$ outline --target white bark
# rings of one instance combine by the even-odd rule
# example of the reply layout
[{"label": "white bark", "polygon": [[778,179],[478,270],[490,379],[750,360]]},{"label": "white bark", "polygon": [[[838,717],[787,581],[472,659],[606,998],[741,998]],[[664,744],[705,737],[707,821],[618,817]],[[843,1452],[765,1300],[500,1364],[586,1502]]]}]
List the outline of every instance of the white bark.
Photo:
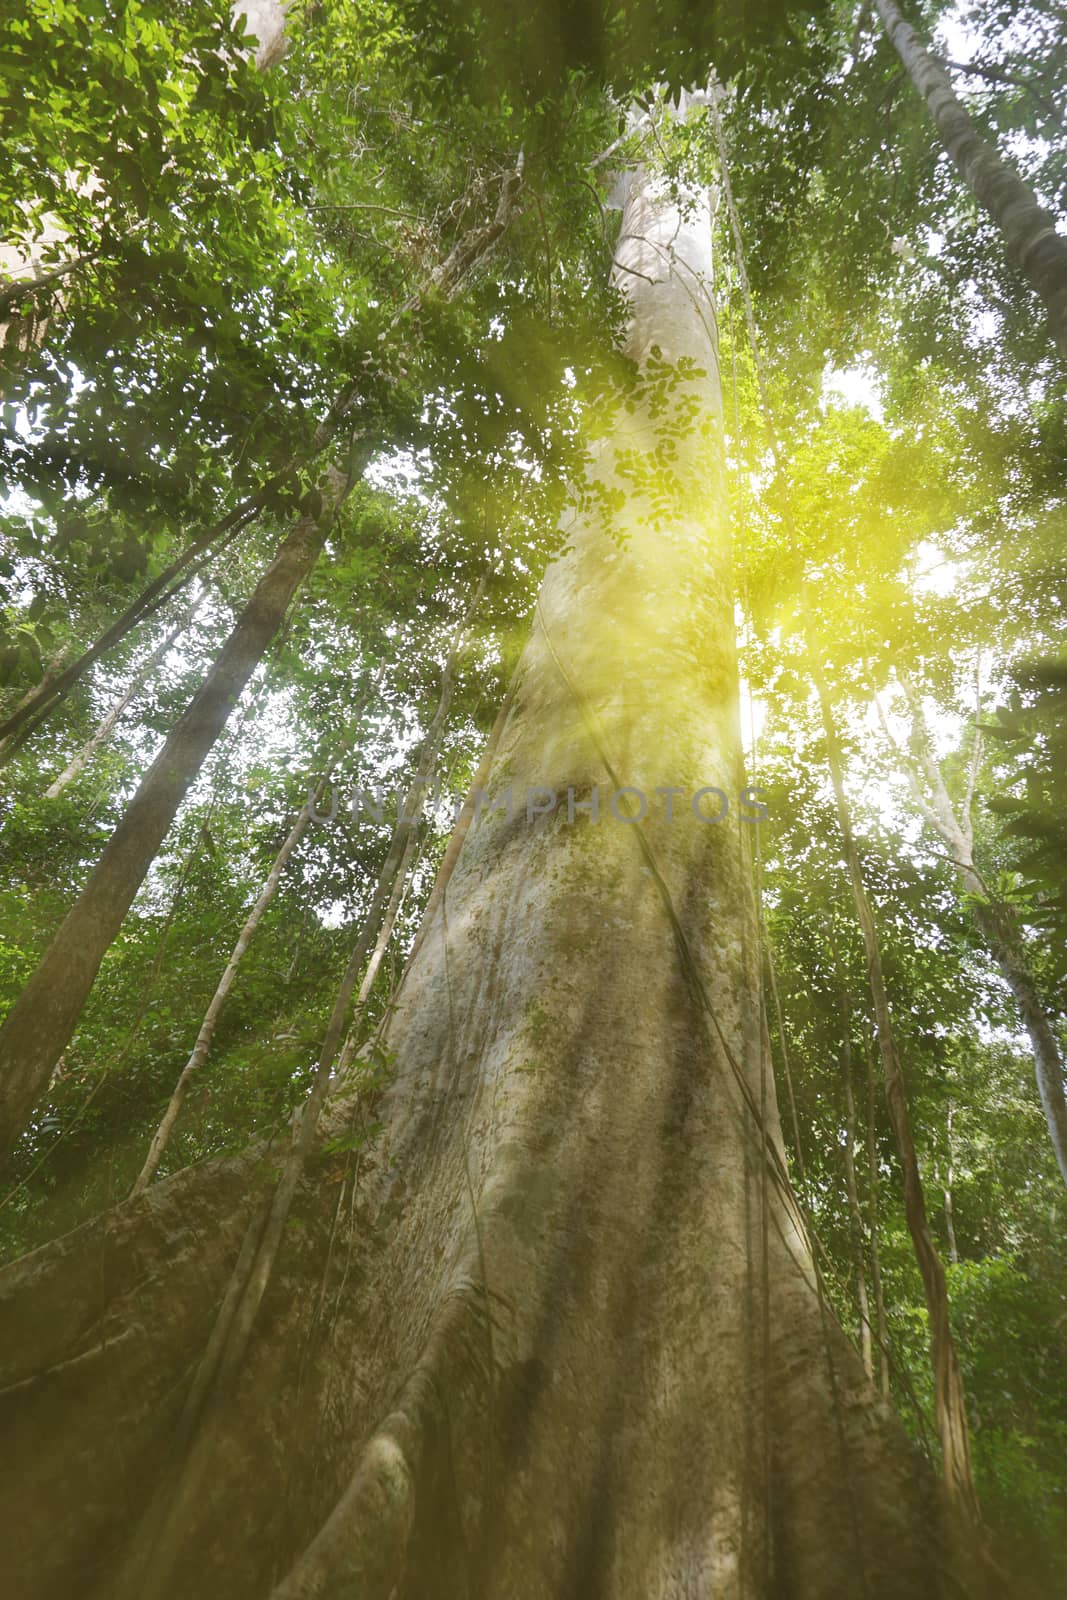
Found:
[{"label": "white bark", "polygon": [[[486,778],[491,800],[517,795],[514,816],[482,807],[440,880],[385,1037],[398,1073],[373,1109],[384,1133],[360,1158],[359,1204],[333,1316],[314,1344],[310,1307],[321,1304],[319,1229],[327,1197],[309,1169],[301,1216],[231,1394],[197,1438],[179,1497],[160,1474],[156,1500],[172,1508],[168,1575],[152,1591],[102,1575],[108,1600],[218,1592],[231,1600],[356,1596],[363,1600],[539,1600],[596,1595],[618,1600],[755,1600],[779,1593],[815,1600],[866,1592],[875,1600],[930,1600],[942,1590],[932,1485],[876,1399],[818,1293],[802,1229],[781,1177],[784,1161],[767,1061],[746,828],[697,821],[687,797],[713,783],[734,797],[743,788],[729,540],[718,476],[718,380],[705,197],[685,220],[652,181],[636,180],[626,200],[617,271],[633,298],[628,354],[696,362],[660,408],[647,393],[597,448],[591,487],[624,488],[624,509],[609,531],[592,494],[583,499],[567,551],[552,565]],[[52,1475],[95,1470],[89,1530],[57,1551],[53,1517],[23,1535],[57,1591],[88,1542],[109,1551],[128,1537],[130,1470],[108,1448],[89,1407],[67,1423],[72,1447]],[[188,1372],[188,1344],[162,1340],[161,1376],[138,1371],[139,1445],[158,1428],[151,1401]],[[651,801],[645,822],[614,820],[608,796],[622,784],[642,789]],[[178,1204],[166,1182],[138,1200],[165,1236]],[[166,1294],[204,1305],[202,1279],[184,1262]],[[326,1111],[334,1135],[368,1107],[336,1095]],[[525,814],[525,791],[546,786],[562,798],[556,810]],[[603,815],[567,817],[567,790],[581,804],[599,785]],[[111,1395],[115,1366],[138,1360],[131,1340],[96,1381]],[[117,1281],[136,1282],[120,1218]],[[671,822],[657,785],[683,789]],[[292,1351],[312,1348],[299,1394]],[[220,1275],[213,1248],[201,1274]]]},{"label": "white bark", "polygon": [[[777,1175],[785,1165],[762,1040],[758,949],[744,829],[695,821],[687,797],[709,783],[736,795],[742,782],[729,539],[717,478],[717,341],[707,287],[710,230],[706,198],[684,219],[652,182],[635,181],[627,195],[616,272],[633,299],[627,354],[696,362],[662,412],[640,400],[596,452],[592,485],[625,490],[621,527],[606,528],[592,496],[571,531],[571,548],[551,567],[488,780],[491,801],[553,789],[563,803],[547,815],[496,812],[471,827],[402,987],[387,1038],[399,1071],[379,1110],[387,1128],[364,1228],[384,1230],[368,1333],[392,1371],[411,1375],[370,1431],[334,1510],[273,1600],[332,1594],[344,1573],[362,1594],[468,1592],[486,1600],[598,1593],[624,1600],[768,1594],[780,1562],[796,1595],[846,1594],[861,1567],[882,1570],[888,1522],[901,1592],[923,1592],[921,1535],[903,1530],[910,1493],[897,1441],[873,1424],[862,1369],[820,1307],[805,1241]],[[448,1477],[448,1510],[477,1561],[468,1571],[416,1536],[421,1489],[438,1469]],[[618,786],[684,789],[674,823],[659,804],[640,825],[613,820],[607,796]],[[599,785],[603,818],[566,817],[567,794],[585,803]],[[430,1438],[444,1432],[448,1456],[436,1470]],[[771,1158],[752,1110],[765,1103]],[[669,436],[688,407],[689,433]]]},{"label": "white bark", "polygon": [[[975,921],[1017,1005],[1020,1018],[1030,1040],[1037,1087],[1055,1157],[1063,1180],[1067,1184],[1067,1097],[1064,1060],[1048,1013],[1040,999],[1024,945],[1007,909],[996,905],[974,860],[969,798],[973,787],[974,761],[968,786],[968,803],[962,817],[957,815],[933,749],[919,693],[905,672],[897,672],[909,706],[913,731],[911,744],[914,761],[902,762],[918,807],[926,822],[944,843]],[[928,791],[924,792],[921,779],[925,779]]]},{"label": "white bark", "polygon": [[850,1010],[845,996],[842,1021],[842,1067],[846,1120],[844,1152],[846,1187],[849,1208],[853,1263],[860,1321],[861,1355],[866,1374],[872,1381],[874,1375],[872,1330],[865,1261],[865,1243],[855,1163],[856,1127],[855,1103],[852,1085],[852,1058],[850,1034]]},{"label": "white bark", "polygon": [[255,39],[253,58],[258,70],[267,70],[281,60],[288,47],[286,32],[286,18],[290,3],[282,3],[278,0],[236,0],[232,12],[234,19],[245,18],[247,30]]}]

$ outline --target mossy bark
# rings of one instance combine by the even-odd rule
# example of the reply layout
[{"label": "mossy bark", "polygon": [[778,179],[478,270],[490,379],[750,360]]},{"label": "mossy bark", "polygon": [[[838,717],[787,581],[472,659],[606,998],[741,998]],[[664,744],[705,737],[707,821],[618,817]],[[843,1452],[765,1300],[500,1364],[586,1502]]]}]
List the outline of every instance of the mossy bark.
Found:
[{"label": "mossy bark", "polygon": [[[175,1421],[270,1162],[262,1153],[181,1174],[7,1271],[0,1283],[8,1389],[0,1396],[24,1470],[11,1476],[3,1528],[11,1581],[24,1600],[90,1597],[372,1600],[679,1600],[683,1597],[930,1597],[950,1593],[937,1483],[910,1448],[822,1300],[787,1184],[767,1059],[746,825],[700,822],[680,799],[669,822],[655,788],[742,788],[729,543],[718,482],[716,353],[705,197],[686,218],[641,178],[627,195],[617,274],[634,291],[629,353],[650,372],[687,356],[698,370],[636,396],[596,455],[591,484],[628,486],[618,527],[607,529],[591,495],[548,579],[485,782],[488,796],[437,894],[387,1031],[397,1076],[373,1110],[384,1131],[361,1155],[326,1154],[306,1167],[296,1209],[241,1369],[180,1462],[173,1451]],[[504,813],[501,770],[517,796],[547,787],[562,798],[553,811]],[[614,820],[607,796],[623,784],[654,799],[643,823]],[[327,1108],[328,1133],[356,1127],[368,1110],[355,1095]],[[602,814],[567,816],[567,789],[584,802],[601,789]],[[178,1534],[164,1563],[146,1555],[161,1524]]]}]

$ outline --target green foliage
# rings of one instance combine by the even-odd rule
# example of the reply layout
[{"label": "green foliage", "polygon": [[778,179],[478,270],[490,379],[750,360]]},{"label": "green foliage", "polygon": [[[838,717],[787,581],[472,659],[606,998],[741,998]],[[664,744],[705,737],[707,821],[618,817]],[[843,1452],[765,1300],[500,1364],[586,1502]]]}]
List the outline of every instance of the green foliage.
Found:
[{"label": "green foliage", "polygon": [[[982,879],[1013,912],[1040,994],[1061,1034],[1067,1001],[1062,623],[1066,404],[1033,300],[951,166],[868,8],[619,0],[468,7],[446,0],[305,0],[292,8],[285,61],[258,73],[226,8],[199,0],[11,0],[0,23],[0,239],[0,460],[0,683],[8,710],[44,674],[88,645],[207,524],[262,490],[261,514],[202,566],[203,604],[83,773],[54,801],[42,795],[173,628],[186,601],[176,596],[89,673],[6,768],[0,839],[0,1002],[13,1001],[298,508],[314,509],[321,467],[355,431],[375,457],[182,812],[106,961],[83,1018],[0,1194],[3,1250],[23,1251],[111,1202],[132,1184],[240,929],[310,787],[331,772],[341,795],[408,777],[458,634],[454,697],[436,767],[452,793],[465,793],[523,640],[540,573],[562,541],[561,510],[620,401],[671,417],[675,451],[687,436],[686,369],[656,359],[639,375],[614,350],[626,304],[607,279],[618,219],[605,208],[611,167],[652,160],[668,182],[720,182],[718,142],[707,116],[671,121],[667,98],[716,74],[763,358],[758,373],[726,206],[714,223],[721,364],[746,682],[756,701],[749,761],[770,802],[758,863],[783,1018],[770,1017],[787,1142],[794,1138],[783,1064],[788,1047],[805,1184],[837,1311],[855,1336],[857,1275],[877,1241],[886,1294],[894,1399],[913,1434],[931,1446],[927,1314],[904,1220],[900,1171],[874,1062],[865,961],[847,891],[805,636],[816,638],[841,725],[862,865],[878,924],[933,1227],[948,1270],[984,1506],[1010,1559],[1059,1593],[1067,1539],[1062,1462],[1067,1433],[1062,1195],[1017,1014],[937,839],[924,829],[900,770],[908,733],[900,674],[918,685],[953,804],[970,807]],[[329,1008],[387,852],[388,830],[344,814],[306,830],[247,955],[162,1163],[162,1174],[281,1131],[306,1095]],[[977,0],[959,8],[985,71],[956,77],[969,111],[1053,205],[1067,197],[1061,101],[1065,53],[1054,6]],[[374,1107],[394,1068],[377,1041],[449,832],[446,814],[426,821],[402,913],[358,1030],[359,1117],[324,1153],[356,1160],[378,1131]],[[507,231],[447,296],[433,275],[465,239],[491,223],[522,155],[522,177]],[[847,1081],[856,1110],[859,1231],[844,1192]],[[585,503],[613,527],[620,495],[590,488]],[[344,395],[344,427],[315,460],[333,404]],[[621,463],[634,492],[656,487],[637,455]],[[865,380],[866,405],[841,398],[840,369]],[[644,107],[654,133],[625,133],[630,103]],[[765,383],[781,460],[775,462],[758,379]],[[913,19],[932,34],[944,9],[932,3]]]},{"label": "green foliage", "polygon": [[1007,704],[997,708],[996,719],[985,724],[995,773],[1006,778],[1006,786],[990,800],[990,810],[1004,821],[1001,834],[1012,843],[1011,866],[1022,880],[1015,893],[1023,893],[1047,945],[1050,960],[1047,981],[1061,1008],[1067,1007],[1067,880],[1064,873],[1067,843],[1067,666],[1052,659],[1018,670],[1011,685]]}]

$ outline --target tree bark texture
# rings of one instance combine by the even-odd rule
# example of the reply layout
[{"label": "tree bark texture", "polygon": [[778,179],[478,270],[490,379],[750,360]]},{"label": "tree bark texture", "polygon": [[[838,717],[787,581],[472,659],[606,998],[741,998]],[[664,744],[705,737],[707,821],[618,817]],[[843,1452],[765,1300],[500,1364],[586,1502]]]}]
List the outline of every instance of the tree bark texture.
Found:
[{"label": "tree bark texture", "polygon": [[[762,1021],[759,950],[745,826],[697,821],[687,798],[702,787],[743,788],[729,541],[717,475],[718,374],[705,196],[685,218],[652,181],[636,177],[626,200],[616,273],[633,301],[627,352],[646,368],[691,358],[666,407],[649,391],[620,408],[616,436],[599,444],[588,487],[625,488],[624,527],[607,528],[597,496],[585,496],[566,551],[551,567],[486,776],[487,795],[443,877],[385,1033],[396,1075],[371,1106],[356,1090],[329,1100],[324,1121],[335,1145],[306,1164],[294,1215],[242,1362],[179,1465],[173,1430],[271,1160],[269,1152],[185,1171],[7,1270],[0,1282],[9,1481],[3,1534],[16,1589],[24,1600],[169,1600],[194,1593],[208,1600],[645,1600],[947,1596],[952,1591],[936,1483],[877,1396],[819,1292],[802,1226],[788,1191]],[[625,784],[652,801],[644,821],[615,820],[608,796]],[[146,1588],[146,1546],[161,1517],[178,1536]],[[336,1137],[371,1115],[382,1131],[357,1155],[338,1150]],[[656,786],[683,788],[668,822]]]},{"label": "tree bark texture", "polygon": [[1062,355],[1067,356],[1067,238],[1057,232],[1053,216],[1041,206],[1034,192],[981,134],[956,96],[948,73],[936,56],[928,52],[893,0],[874,0],[883,25],[918,93],[922,96],[948,152],[976,198],[1001,229],[1010,256],[1042,300],[1047,311],[1050,331]]}]

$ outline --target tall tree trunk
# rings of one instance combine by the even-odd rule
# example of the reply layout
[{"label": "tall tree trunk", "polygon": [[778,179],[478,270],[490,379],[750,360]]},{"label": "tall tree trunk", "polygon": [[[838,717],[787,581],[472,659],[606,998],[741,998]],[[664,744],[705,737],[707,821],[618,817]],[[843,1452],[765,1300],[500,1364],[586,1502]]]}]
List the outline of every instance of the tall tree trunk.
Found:
[{"label": "tall tree trunk", "polygon": [[295,525],[261,579],[206,678],[146,774],[84,888],[0,1029],[0,1155],[6,1153],[25,1125],[75,1027],[102,960],[159,849],[182,800],[283,618],[296,590],[314,564],[328,532],[333,511],[347,486],[343,475],[334,472],[322,515],[303,518]]},{"label": "tall tree trunk", "polygon": [[[1065,1063],[1049,1015],[1039,996],[1028,958],[1009,909],[995,903],[974,860],[969,792],[962,814],[958,816],[944,781],[929,735],[921,698],[909,675],[899,669],[897,675],[907,699],[912,725],[911,760],[904,758],[902,764],[923,818],[942,841],[967,897],[967,907],[1015,1000],[1031,1045],[1038,1091],[1059,1170],[1067,1184],[1067,1094],[1065,1090]],[[924,794],[920,778],[925,778],[929,794]]]},{"label": "tall tree trunk", "polygon": [[1067,356],[1067,239],[1057,232],[1054,217],[1041,206],[1034,192],[981,134],[956,96],[948,73],[903,17],[894,0],[874,0],[882,22],[917,91],[925,101],[947,150],[980,204],[996,222],[1005,238],[1008,253],[1045,304],[1051,333],[1062,355]]},{"label": "tall tree trunk", "polygon": [[872,1332],[865,1260],[864,1233],[855,1165],[856,1121],[854,1096],[852,1082],[851,1018],[846,994],[842,1007],[842,1071],[846,1117],[846,1133],[844,1159],[852,1245],[852,1255],[856,1279],[857,1299],[860,1317],[861,1353],[865,1372],[870,1380],[874,1377]]},{"label": "tall tree trunk", "polygon": [[374,987],[396,922],[412,870],[418,838],[417,830],[413,829],[409,832],[396,873],[388,904],[385,908],[375,944],[368,961],[355,999],[354,1015],[337,1063],[337,1076],[340,1081],[350,1068],[359,1048],[363,1011]]},{"label": "tall tree trunk", "polygon": [[203,598],[202,591],[186,609],[178,621],[156,648],[134,673],[122,695],[115,701],[89,738],[44,793],[46,799],[55,799],[80,774],[99,749],[107,742],[124,712],[155,670],[164,660],[177,640],[188,626]]},{"label": "tall tree trunk", "polygon": [[955,1229],[953,1193],[954,1173],[954,1163],[952,1129],[953,1125],[953,1105],[950,1099],[946,1109],[946,1129],[947,1151],[946,1173],[943,1188],[943,1205],[949,1252],[949,1259],[952,1264],[957,1264],[959,1260],[958,1248]]},{"label": "tall tree trunk", "polygon": [[276,857],[243,926],[206,1011],[192,1051],[178,1078],[163,1116],[154,1134],[144,1163],[131,1192],[135,1196],[146,1187],[156,1172],[181,1109],[189,1084],[208,1058],[219,1018],[245,955],[266,912],[274,898],[287,862],[302,838],[311,820],[311,804],[307,801],[299,812]]},{"label": "tall tree trunk", "polygon": [[906,1221],[923,1282],[930,1326],[930,1351],[934,1382],[935,1407],[945,1485],[954,1508],[966,1524],[978,1525],[979,1515],[974,1484],[964,1390],[950,1321],[945,1271],[930,1230],[921,1171],[915,1146],[902,1064],[899,1057],[883,973],[878,932],[867,896],[844,786],[842,755],[814,629],[809,625],[809,656],[821,710],[828,760],[843,843],[843,851],[864,946],[877,1032],[877,1041],[892,1124],[903,1173]]},{"label": "tall tree trunk", "polygon": [[866,1082],[867,1086],[865,1135],[868,1167],[869,1221],[871,1273],[875,1304],[875,1313],[879,1362],[879,1387],[884,1397],[889,1398],[890,1383],[888,1330],[879,1246],[879,1175],[875,1131],[875,1072],[872,1058],[865,1050]]},{"label": "tall tree trunk", "polygon": [[[349,1594],[363,1600],[645,1600],[948,1596],[951,1580],[934,1482],[877,1399],[820,1294],[785,1169],[765,1046],[755,914],[744,825],[699,821],[688,798],[711,783],[736,796],[742,777],[729,544],[712,439],[718,389],[706,198],[683,213],[651,180],[636,180],[627,195],[616,273],[633,300],[628,354],[697,363],[665,392],[662,366],[596,451],[594,483],[626,490],[624,541],[603,525],[592,494],[549,574],[487,779],[488,801],[471,820],[401,988],[385,1037],[397,1074],[372,1107],[381,1135],[360,1157],[358,1207],[337,1250],[337,1186],[352,1169],[338,1136],[370,1107],[357,1096],[334,1098],[324,1118],[335,1153],[309,1154],[295,1216],[252,1338],[182,1463],[172,1562],[157,1583],[122,1586],[150,1542],[145,1507],[170,1503],[172,1430],[250,1215],[258,1213],[262,1152],[182,1173],[0,1275],[1,1395],[20,1465],[4,1508],[9,1574],[21,1598],[300,1600]],[[648,798],[643,822],[612,795],[625,785]],[[675,788],[671,821],[656,786]]]}]

